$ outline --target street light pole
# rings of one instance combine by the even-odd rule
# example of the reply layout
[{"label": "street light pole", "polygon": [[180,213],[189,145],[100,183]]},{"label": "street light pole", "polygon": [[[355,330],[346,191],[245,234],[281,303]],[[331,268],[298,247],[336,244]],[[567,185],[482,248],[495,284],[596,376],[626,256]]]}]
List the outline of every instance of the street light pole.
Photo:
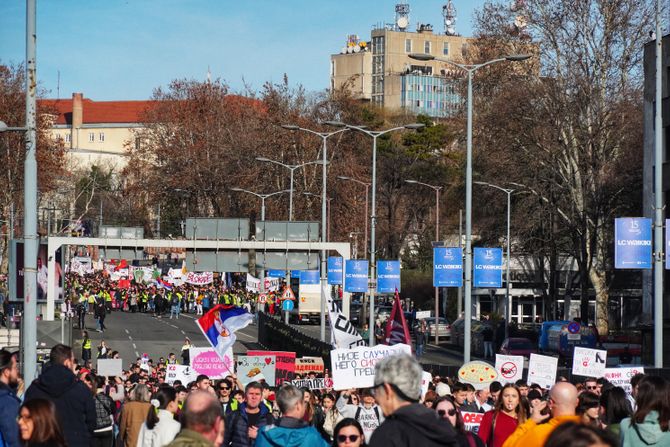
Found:
[{"label": "street light pole", "polygon": [[505,325],[505,338],[508,338],[509,334],[509,324],[511,320],[511,306],[512,304],[510,300],[510,267],[511,259],[510,255],[511,235],[511,196],[515,191],[515,190],[498,186],[497,185],[485,182],[475,181],[476,184],[491,187],[499,190],[507,194],[507,225],[506,248],[506,288],[504,313]]},{"label": "street light pole", "polygon": [[[329,234],[326,227],[328,218],[327,213],[327,166],[328,162],[327,155],[327,139],[331,136],[349,130],[345,128],[330,132],[319,132],[293,125],[282,125],[286,130],[301,131],[320,137],[322,140],[322,165],[323,169],[322,174],[322,211],[321,238],[322,242],[327,242],[329,238]],[[326,300],[327,278],[327,256],[325,248],[321,253],[321,266],[320,271],[321,295],[320,318],[320,338],[322,342],[326,342]],[[293,189],[291,179],[291,190]]]},{"label": "street light pole", "polygon": [[469,362],[471,357],[472,293],[472,125],[473,103],[472,81],[474,72],[483,67],[496,63],[506,61],[522,61],[528,59],[530,55],[512,55],[495,59],[479,64],[460,64],[447,59],[440,58],[427,54],[409,54],[410,58],[423,61],[434,60],[455,66],[466,72],[468,81],[467,98],[467,137],[466,160],[466,173],[465,234],[466,238],[465,261],[465,278],[464,353],[464,362]]},{"label": "street light pole", "polygon": [[[439,202],[440,192],[443,186],[438,186],[429,184],[414,180],[405,180],[406,183],[415,184],[421,185],[432,189],[435,191],[436,207],[435,239],[436,242],[440,240],[439,231],[439,225],[440,221],[439,219],[440,211]],[[439,341],[439,287],[435,286],[435,321],[434,325],[435,331],[435,344],[438,345]]]},{"label": "street light pole", "polygon": [[376,251],[376,170],[377,148],[377,139],[381,136],[394,131],[405,129],[417,130],[424,127],[424,124],[417,123],[409,124],[381,131],[371,131],[359,126],[350,125],[337,122],[331,122],[330,125],[343,126],[361,132],[369,136],[373,139],[372,167],[372,189],[370,227],[370,243],[369,284],[370,310],[369,321],[369,346],[374,346],[375,327],[374,322],[375,289],[374,284],[376,276],[376,267],[375,263]]}]

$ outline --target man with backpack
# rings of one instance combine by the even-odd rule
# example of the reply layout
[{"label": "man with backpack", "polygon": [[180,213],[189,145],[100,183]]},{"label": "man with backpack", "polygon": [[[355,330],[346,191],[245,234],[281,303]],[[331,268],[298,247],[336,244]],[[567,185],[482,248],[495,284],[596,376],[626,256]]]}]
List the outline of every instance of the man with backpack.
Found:
[{"label": "man with backpack", "polygon": [[380,408],[376,403],[373,393],[370,389],[363,389],[361,394],[362,396],[362,404],[358,405],[350,404],[346,403],[350,393],[348,392],[343,392],[338,400],[336,405],[341,414],[345,418],[353,418],[361,424],[365,437],[367,445],[373,433],[381,424],[384,420],[384,415]]}]

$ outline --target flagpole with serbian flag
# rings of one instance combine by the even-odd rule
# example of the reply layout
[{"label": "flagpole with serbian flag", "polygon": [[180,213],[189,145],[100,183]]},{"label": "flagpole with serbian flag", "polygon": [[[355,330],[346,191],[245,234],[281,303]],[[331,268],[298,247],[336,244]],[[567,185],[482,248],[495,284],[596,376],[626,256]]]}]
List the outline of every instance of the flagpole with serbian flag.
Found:
[{"label": "flagpole with serbian flag", "polygon": [[398,289],[396,287],[394,301],[390,317],[387,321],[385,335],[386,345],[405,344],[412,346],[409,329],[400,301]]},{"label": "flagpole with serbian flag", "polygon": [[253,315],[242,308],[232,305],[226,305],[218,304],[197,320],[196,323],[223,362],[226,351],[233,346],[236,340],[235,332],[248,326],[253,321]]}]

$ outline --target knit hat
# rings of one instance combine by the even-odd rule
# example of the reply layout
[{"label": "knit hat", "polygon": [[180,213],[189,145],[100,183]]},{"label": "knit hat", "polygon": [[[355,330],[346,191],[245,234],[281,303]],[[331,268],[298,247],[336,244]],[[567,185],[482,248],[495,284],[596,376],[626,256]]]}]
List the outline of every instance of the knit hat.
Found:
[{"label": "knit hat", "polygon": [[439,397],[442,397],[451,394],[451,390],[448,384],[444,383],[445,382],[441,382],[439,383],[438,383],[435,389],[436,392]]}]

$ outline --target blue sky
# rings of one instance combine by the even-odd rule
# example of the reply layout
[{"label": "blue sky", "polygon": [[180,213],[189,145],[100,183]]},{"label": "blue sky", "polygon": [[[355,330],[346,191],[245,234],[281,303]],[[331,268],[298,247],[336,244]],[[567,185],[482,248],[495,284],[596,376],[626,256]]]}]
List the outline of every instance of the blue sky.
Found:
[{"label": "blue sky", "polygon": [[[72,92],[83,92],[85,96],[97,100],[149,99],[155,87],[167,85],[172,79],[183,78],[205,79],[209,65],[213,78],[223,78],[235,90],[241,90],[245,82],[257,91],[266,81],[280,82],[285,72],[291,84],[303,84],[308,91],[323,90],[329,84],[329,56],[343,47],[347,34],[357,34],[363,39],[369,39],[371,25],[393,21],[395,1],[381,0],[311,0],[249,0],[245,1],[215,0],[37,0],[37,58],[38,78],[48,97],[57,97],[58,74],[60,70],[60,98],[71,97]],[[0,19],[0,63],[21,62],[25,59],[25,0],[2,0]],[[418,22],[432,24],[436,32],[443,32],[441,9],[445,1],[410,1],[412,30]],[[484,4],[484,0],[453,0],[458,13],[457,32],[470,36],[473,11]]]}]

